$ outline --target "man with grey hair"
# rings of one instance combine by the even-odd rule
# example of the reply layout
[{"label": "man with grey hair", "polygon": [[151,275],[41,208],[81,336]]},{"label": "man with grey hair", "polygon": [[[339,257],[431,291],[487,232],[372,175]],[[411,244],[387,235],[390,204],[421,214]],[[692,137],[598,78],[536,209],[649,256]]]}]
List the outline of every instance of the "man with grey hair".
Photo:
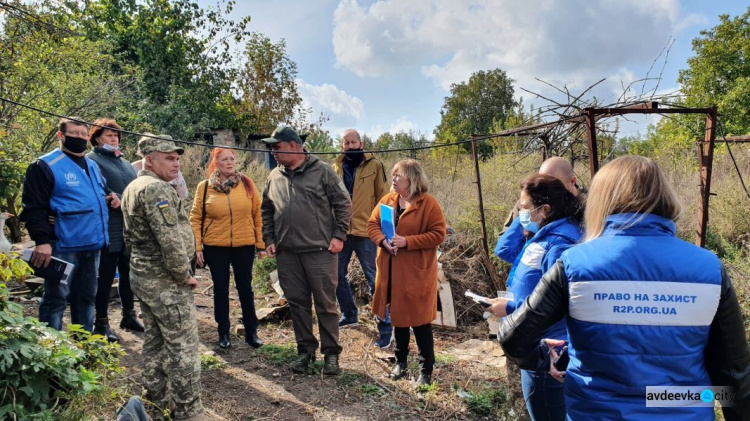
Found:
[{"label": "man with grey hair", "polygon": [[143,168],[123,192],[122,206],[123,210],[125,242],[131,253],[131,285],[134,293],[139,297],[145,328],[144,341],[142,353],[144,360],[143,378],[147,399],[159,408],[165,409],[174,404],[173,418],[197,420],[221,419],[203,408],[201,400],[199,341],[193,293],[198,284],[191,271],[190,260],[195,251],[195,242],[184,204],[173,187],[167,183],[176,178],[180,167],[179,160],[184,151],[170,140],[160,137],[143,137],[137,145],[144,156]]},{"label": "man with grey hair", "polygon": [[[347,129],[341,138],[341,148],[343,152],[333,163],[334,169],[339,177],[343,180],[352,202],[352,218],[342,252],[339,255],[337,297],[342,314],[339,323],[340,329],[358,325],[358,311],[348,278],[348,268],[353,252],[357,256],[369,287],[370,293],[374,293],[375,283],[377,245],[370,240],[367,231],[367,224],[374,208],[381,198],[388,192],[389,188],[384,165],[371,153],[364,153],[364,144],[358,132],[353,129]],[[391,344],[392,332],[389,317],[378,322],[379,337],[374,344],[380,348],[387,348]]]}]

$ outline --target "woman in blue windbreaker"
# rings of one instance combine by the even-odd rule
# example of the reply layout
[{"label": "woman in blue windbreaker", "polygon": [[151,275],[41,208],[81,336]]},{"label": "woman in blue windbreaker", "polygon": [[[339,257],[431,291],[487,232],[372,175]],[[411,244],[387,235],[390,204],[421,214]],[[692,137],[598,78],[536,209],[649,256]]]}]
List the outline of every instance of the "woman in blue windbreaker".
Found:
[{"label": "woman in blue windbreaker", "polygon": [[715,254],[681,240],[675,236],[675,221],[682,208],[656,163],[645,157],[623,156],[604,166],[592,181],[585,212],[586,242],[569,249],[544,275],[532,293],[518,309],[502,323],[498,336],[507,357],[522,368],[550,368],[550,357],[533,352],[549,328],[565,316],[569,337],[569,364],[564,374],[566,413],[571,420],[714,420],[714,402],[686,401],[675,407],[655,406],[653,401],[647,402],[647,386],[657,386],[661,389],[683,387],[699,392],[710,386],[728,386],[734,389],[734,407],[723,407],[726,420],[745,419],[750,413],[750,353],[737,297],[722,264]]},{"label": "woman in blue windbreaker", "polygon": [[[508,289],[514,296],[514,300],[494,299],[489,311],[500,317],[513,313],[534,289],[545,271],[549,269],[566,249],[579,242],[582,236],[580,225],[580,202],[564,185],[558,178],[548,175],[538,174],[529,177],[522,182],[519,203],[519,217],[512,223],[522,225],[527,240],[511,269]],[[532,421],[550,420],[564,420],[566,416],[563,389],[563,385],[548,374],[547,370],[521,369],[522,389],[527,408]],[[567,340],[565,321],[560,320],[546,330],[543,337],[562,341]],[[513,232],[512,226],[507,232]]]}]

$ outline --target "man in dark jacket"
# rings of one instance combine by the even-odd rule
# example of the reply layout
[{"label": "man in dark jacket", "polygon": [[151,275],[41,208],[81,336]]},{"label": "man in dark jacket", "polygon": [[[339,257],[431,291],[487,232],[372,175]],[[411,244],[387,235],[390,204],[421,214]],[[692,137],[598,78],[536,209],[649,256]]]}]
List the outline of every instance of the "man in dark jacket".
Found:
[{"label": "man in dark jacket", "polygon": [[100,250],[108,244],[108,206],[119,207],[121,203],[115,194],[105,195],[106,182],[97,165],[85,156],[88,142],[88,125],[76,120],[61,119],[57,134],[60,144],[59,148],[39,158],[28,167],[23,188],[23,210],[21,218],[36,246],[30,262],[35,268],[48,268],[52,256],[75,265],[71,273],[60,280],[51,273],[45,277],[44,292],[39,310],[39,320],[58,330],[62,329],[63,313],[69,299],[71,306],[71,321],[89,331],[93,329],[94,315],[94,302],[97,289],[97,275]]},{"label": "man in dark jacket", "polygon": [[351,201],[344,185],[330,166],[312,155],[304,154],[303,141],[293,129],[287,126],[279,126],[270,137],[263,140],[270,148],[274,157],[280,166],[272,170],[268,177],[262,199],[263,238],[268,256],[277,258],[279,281],[290,307],[299,357],[290,365],[293,372],[303,373],[315,359],[315,354],[319,344],[313,333],[311,294],[314,299],[321,340],[321,351],[325,355],[323,373],[329,375],[337,375],[339,371],[338,357],[341,351],[338,341],[338,313],[336,303],[337,271],[337,255],[342,249],[347,236],[351,214]]}]

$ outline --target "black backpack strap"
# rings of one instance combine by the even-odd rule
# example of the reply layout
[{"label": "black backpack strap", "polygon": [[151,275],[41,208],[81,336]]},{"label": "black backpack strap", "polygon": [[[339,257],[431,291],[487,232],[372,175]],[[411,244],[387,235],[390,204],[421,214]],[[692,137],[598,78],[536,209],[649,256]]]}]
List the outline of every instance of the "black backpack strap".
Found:
[{"label": "black backpack strap", "polygon": [[202,203],[201,225],[201,236],[202,238],[205,233],[204,232],[204,227],[206,216],[206,197],[208,189],[208,184],[209,184],[208,180],[204,180],[204,187]]}]

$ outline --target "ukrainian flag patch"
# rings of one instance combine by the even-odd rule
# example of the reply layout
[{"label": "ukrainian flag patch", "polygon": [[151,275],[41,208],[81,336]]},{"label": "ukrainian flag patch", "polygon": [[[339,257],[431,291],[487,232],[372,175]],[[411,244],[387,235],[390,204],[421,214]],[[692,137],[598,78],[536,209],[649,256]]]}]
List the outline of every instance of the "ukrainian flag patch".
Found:
[{"label": "ukrainian flag patch", "polygon": [[168,201],[165,200],[158,203],[157,204],[158,208],[163,209],[165,209],[169,207],[169,205]]}]

